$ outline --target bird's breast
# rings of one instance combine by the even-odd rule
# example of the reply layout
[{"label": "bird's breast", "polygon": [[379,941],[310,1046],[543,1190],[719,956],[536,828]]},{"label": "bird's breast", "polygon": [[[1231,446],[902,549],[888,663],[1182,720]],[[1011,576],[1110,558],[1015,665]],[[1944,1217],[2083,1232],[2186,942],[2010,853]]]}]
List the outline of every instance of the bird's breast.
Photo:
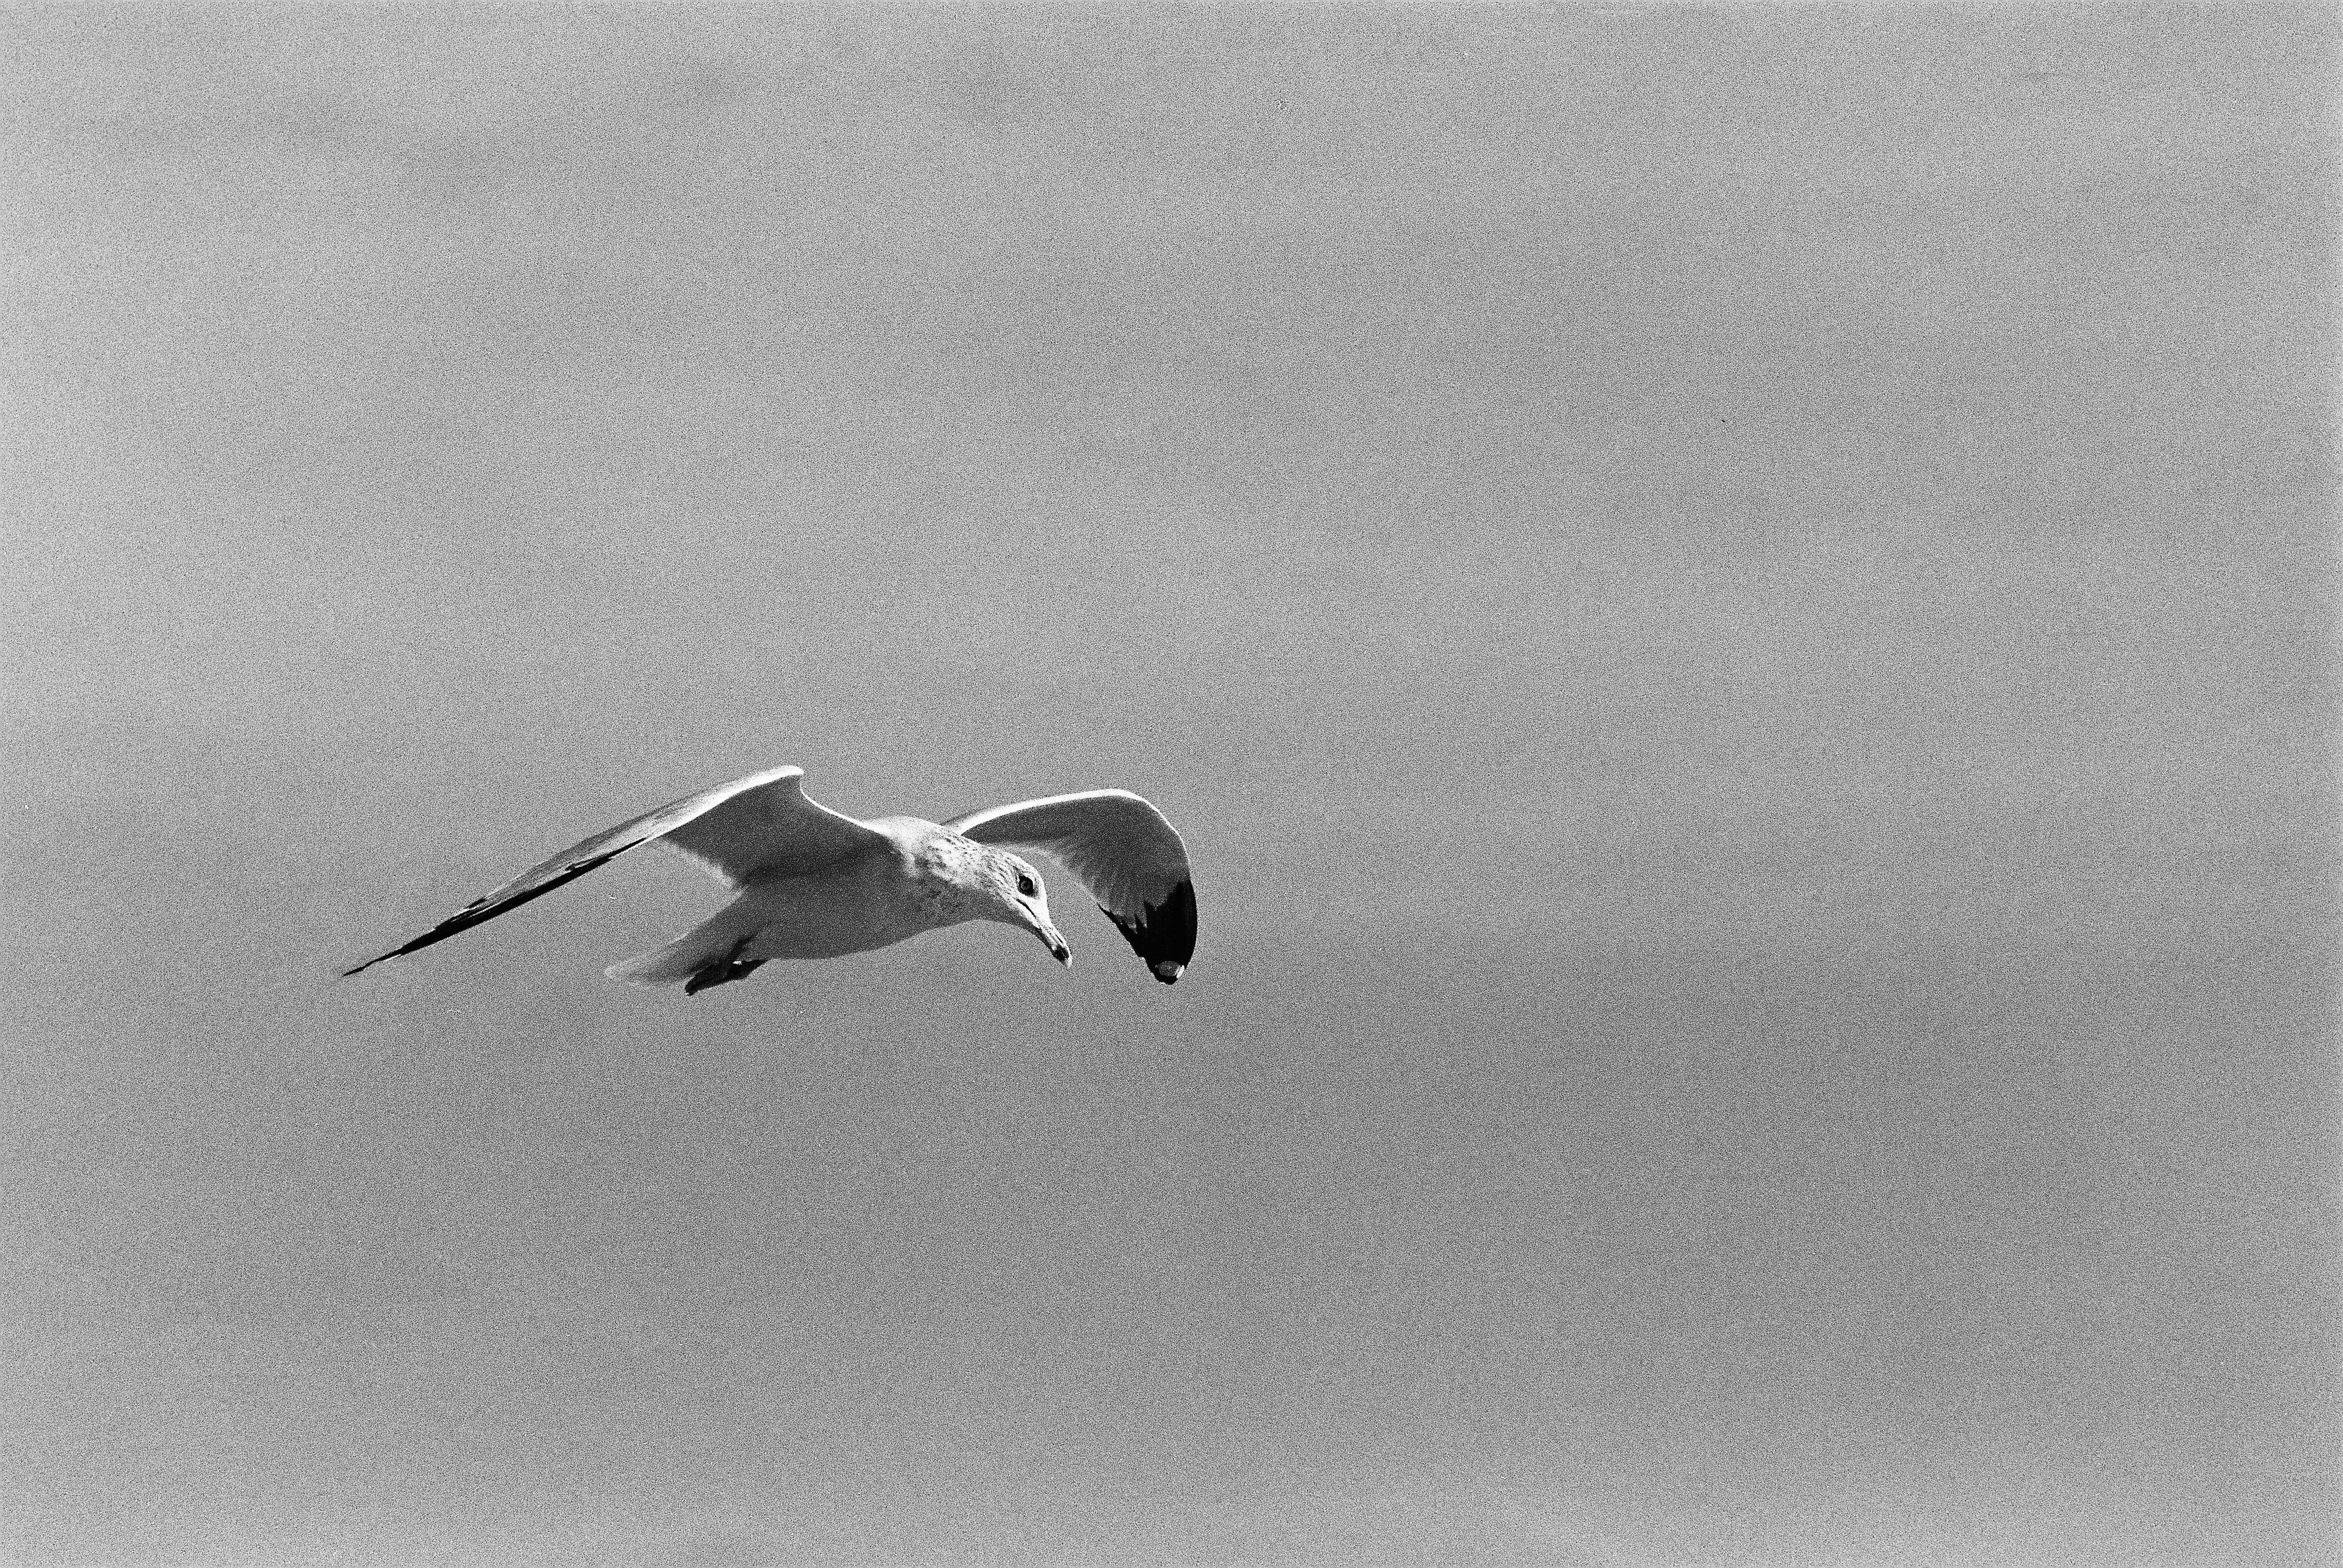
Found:
[{"label": "bird's breast", "polygon": [[830,870],[755,884],[743,894],[762,930],[749,951],[751,957],[832,957],[884,947],[949,921],[922,880],[894,857],[868,857]]}]

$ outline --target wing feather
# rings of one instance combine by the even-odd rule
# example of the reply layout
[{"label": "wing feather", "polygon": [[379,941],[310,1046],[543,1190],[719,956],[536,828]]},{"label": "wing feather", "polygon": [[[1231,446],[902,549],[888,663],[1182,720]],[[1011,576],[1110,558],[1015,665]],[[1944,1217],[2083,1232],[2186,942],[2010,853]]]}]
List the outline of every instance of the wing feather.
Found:
[{"label": "wing feather", "polygon": [[695,793],[591,836],[478,898],[422,935],[343,972],[352,976],[375,964],[428,947],[545,895],[646,842],[661,840],[707,867],[736,888],[756,879],[812,871],[855,852],[890,843],[880,831],[809,801],[801,791],[802,768],[789,766],[762,771]]},{"label": "wing feather", "polygon": [[962,814],[943,825],[977,842],[1043,853],[1070,869],[1117,926],[1159,981],[1176,982],[1192,956],[1197,932],[1197,910],[1191,867],[1182,837],[1156,807],[1129,790],[1105,789],[1050,797]]}]

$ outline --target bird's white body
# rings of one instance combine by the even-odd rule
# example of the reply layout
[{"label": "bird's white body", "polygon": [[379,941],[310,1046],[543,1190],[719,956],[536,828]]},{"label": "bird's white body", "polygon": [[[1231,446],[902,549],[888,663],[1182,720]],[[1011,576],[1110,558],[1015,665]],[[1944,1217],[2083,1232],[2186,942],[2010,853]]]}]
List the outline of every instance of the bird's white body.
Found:
[{"label": "bird's white body", "polygon": [[[652,986],[687,981],[712,963],[830,959],[886,947],[921,933],[977,919],[1026,925],[956,873],[981,864],[986,849],[933,822],[908,816],[868,821],[888,842],[816,870],[749,881],[736,900],[706,921],[659,950],[610,968],[610,977]],[[1011,902],[1036,912],[1054,951],[1063,954],[1037,879],[1033,897]]]},{"label": "bird's white body", "polygon": [[960,815],[946,824],[904,815],[858,821],[810,801],[801,791],[802,769],[784,766],[703,790],[591,837],[468,905],[420,937],[347,972],[427,947],[551,891],[642,843],[659,841],[699,861],[738,894],[714,916],[658,950],[610,968],[611,977],[653,986],[682,981],[688,993],[736,980],[769,960],[831,958],[885,947],[928,930],[980,919],[1017,926],[1040,937],[1062,964],[1071,952],[1051,919],[1041,877],[1011,846],[1047,853],[1073,871],[1164,984],[1179,979],[1193,950],[1196,905],[1183,844],[1155,807],[1123,790],[1099,790],[1038,799]]}]

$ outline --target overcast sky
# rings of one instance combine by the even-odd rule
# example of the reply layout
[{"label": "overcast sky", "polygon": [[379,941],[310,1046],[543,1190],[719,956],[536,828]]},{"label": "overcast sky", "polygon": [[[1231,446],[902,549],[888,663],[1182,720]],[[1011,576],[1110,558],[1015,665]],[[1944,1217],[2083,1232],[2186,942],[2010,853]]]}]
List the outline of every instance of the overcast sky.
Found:
[{"label": "overcast sky", "polygon": [[[931,1565],[2275,1565],[2336,1562],[2334,590],[2337,23],[2327,7],[2072,8],[20,8],[0,16],[7,947],[5,1556],[41,1568]],[[1159,801],[1196,856],[1203,937],[1186,980],[1159,987],[1060,873],[1071,974],[1016,932],[975,926],[686,999],[599,976],[712,910],[716,890],[681,863],[636,856],[494,925],[347,982],[333,976],[584,833],[703,785],[785,761],[840,810],[923,813],[1110,784]]]}]

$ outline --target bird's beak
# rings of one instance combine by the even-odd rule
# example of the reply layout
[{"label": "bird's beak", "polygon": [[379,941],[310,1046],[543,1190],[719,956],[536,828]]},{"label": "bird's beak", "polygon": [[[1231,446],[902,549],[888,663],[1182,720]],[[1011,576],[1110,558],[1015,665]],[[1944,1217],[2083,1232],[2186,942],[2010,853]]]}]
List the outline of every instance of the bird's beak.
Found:
[{"label": "bird's beak", "polygon": [[1061,964],[1070,970],[1071,963],[1071,950],[1054,925],[1044,921],[1036,928],[1037,933],[1049,948],[1051,954]]}]

